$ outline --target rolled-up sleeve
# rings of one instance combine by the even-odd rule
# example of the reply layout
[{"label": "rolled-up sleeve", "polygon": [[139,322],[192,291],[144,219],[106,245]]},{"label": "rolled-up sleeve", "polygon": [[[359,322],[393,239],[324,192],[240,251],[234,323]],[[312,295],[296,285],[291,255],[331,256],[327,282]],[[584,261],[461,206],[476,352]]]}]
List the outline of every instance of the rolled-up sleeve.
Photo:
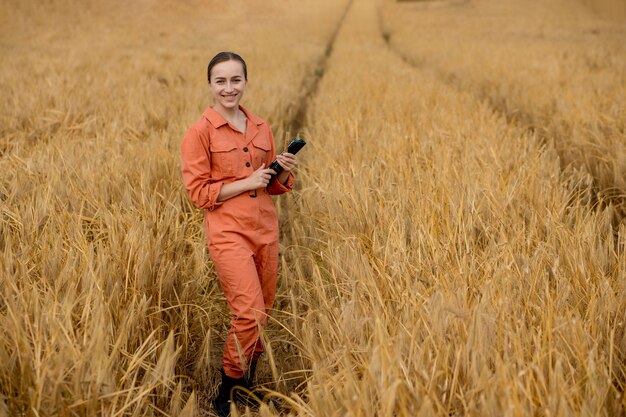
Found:
[{"label": "rolled-up sleeve", "polygon": [[268,194],[273,195],[277,195],[282,194],[288,192],[292,190],[293,183],[295,182],[295,177],[290,171],[287,181],[283,184],[279,182],[277,178],[278,177],[274,176],[268,185],[267,190]]},{"label": "rolled-up sleeve", "polygon": [[212,181],[211,176],[211,165],[208,140],[205,141],[198,133],[195,127],[191,127],[186,133],[181,146],[182,172],[183,181],[188,195],[196,207],[212,210],[221,205],[223,203],[217,201],[219,194],[224,183],[220,181]]}]

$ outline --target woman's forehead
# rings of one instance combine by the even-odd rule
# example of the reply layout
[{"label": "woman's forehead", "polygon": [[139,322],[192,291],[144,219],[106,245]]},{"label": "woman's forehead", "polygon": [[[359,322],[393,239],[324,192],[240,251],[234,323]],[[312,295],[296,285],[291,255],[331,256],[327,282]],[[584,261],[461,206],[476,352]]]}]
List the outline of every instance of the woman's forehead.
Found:
[{"label": "woman's forehead", "polygon": [[228,78],[236,76],[244,76],[243,66],[239,61],[233,60],[228,61],[220,62],[213,67],[211,74],[214,77],[223,77]]}]

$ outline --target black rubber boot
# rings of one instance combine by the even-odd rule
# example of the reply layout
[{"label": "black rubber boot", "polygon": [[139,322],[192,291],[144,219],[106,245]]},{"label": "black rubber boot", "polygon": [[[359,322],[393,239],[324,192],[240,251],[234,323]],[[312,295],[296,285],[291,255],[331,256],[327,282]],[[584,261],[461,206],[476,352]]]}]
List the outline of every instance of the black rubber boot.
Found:
[{"label": "black rubber boot", "polygon": [[231,400],[236,396],[236,387],[242,387],[247,388],[247,383],[245,378],[234,378],[227,376],[222,368],[221,372],[222,380],[218,393],[218,395],[214,401],[214,407],[215,411],[219,417],[230,417]]},{"label": "black rubber boot", "polygon": [[253,388],[255,375],[258,361],[254,360],[250,362],[250,363],[248,371],[246,372],[244,376],[246,380],[246,387],[251,390]]},{"label": "black rubber boot", "polygon": [[263,397],[262,392],[254,389],[254,380],[258,361],[254,360],[249,363],[248,370],[244,372],[243,378],[245,382],[242,389],[236,390],[235,393],[234,398],[237,403],[251,408],[252,409],[257,409]]}]

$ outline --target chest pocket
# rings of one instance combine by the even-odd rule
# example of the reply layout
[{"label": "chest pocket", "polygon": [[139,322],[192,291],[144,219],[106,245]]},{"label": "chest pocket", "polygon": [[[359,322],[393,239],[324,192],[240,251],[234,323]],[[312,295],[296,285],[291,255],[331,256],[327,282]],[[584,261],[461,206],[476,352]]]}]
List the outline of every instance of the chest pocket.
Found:
[{"label": "chest pocket", "polygon": [[270,165],[272,161],[267,159],[271,156],[270,155],[271,147],[269,142],[269,138],[265,137],[257,137],[252,140],[253,150],[253,160],[255,169],[261,166],[262,163],[265,162],[266,168]]},{"label": "chest pocket", "polygon": [[213,172],[212,176],[216,179],[233,176],[236,174],[237,164],[239,157],[238,149],[235,143],[225,138],[218,137],[210,141],[211,164],[211,168]]}]

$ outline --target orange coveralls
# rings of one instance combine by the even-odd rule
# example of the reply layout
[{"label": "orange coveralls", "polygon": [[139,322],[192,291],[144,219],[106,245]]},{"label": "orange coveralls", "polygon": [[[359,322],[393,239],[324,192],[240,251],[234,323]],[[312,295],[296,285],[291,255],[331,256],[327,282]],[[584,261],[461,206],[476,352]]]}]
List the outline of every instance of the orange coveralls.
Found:
[{"label": "orange coveralls", "polygon": [[202,116],[187,132],[182,143],[182,176],[189,197],[196,206],[204,209],[204,222],[210,255],[214,263],[220,283],[232,315],[231,326],[224,350],[223,367],[226,374],[234,378],[241,378],[250,360],[256,360],[264,349],[259,337],[259,324],[264,327],[275,297],[276,281],[278,262],[278,220],[271,196],[290,191],[295,178],[290,174],[286,183],[282,184],[274,177],[266,188],[259,189],[254,192],[245,192],[222,202],[217,201],[222,185],[248,177],[265,162],[267,168],[275,158],[276,154],[273,134],[267,122],[240,106],[248,118],[245,136],[209,106]]}]

